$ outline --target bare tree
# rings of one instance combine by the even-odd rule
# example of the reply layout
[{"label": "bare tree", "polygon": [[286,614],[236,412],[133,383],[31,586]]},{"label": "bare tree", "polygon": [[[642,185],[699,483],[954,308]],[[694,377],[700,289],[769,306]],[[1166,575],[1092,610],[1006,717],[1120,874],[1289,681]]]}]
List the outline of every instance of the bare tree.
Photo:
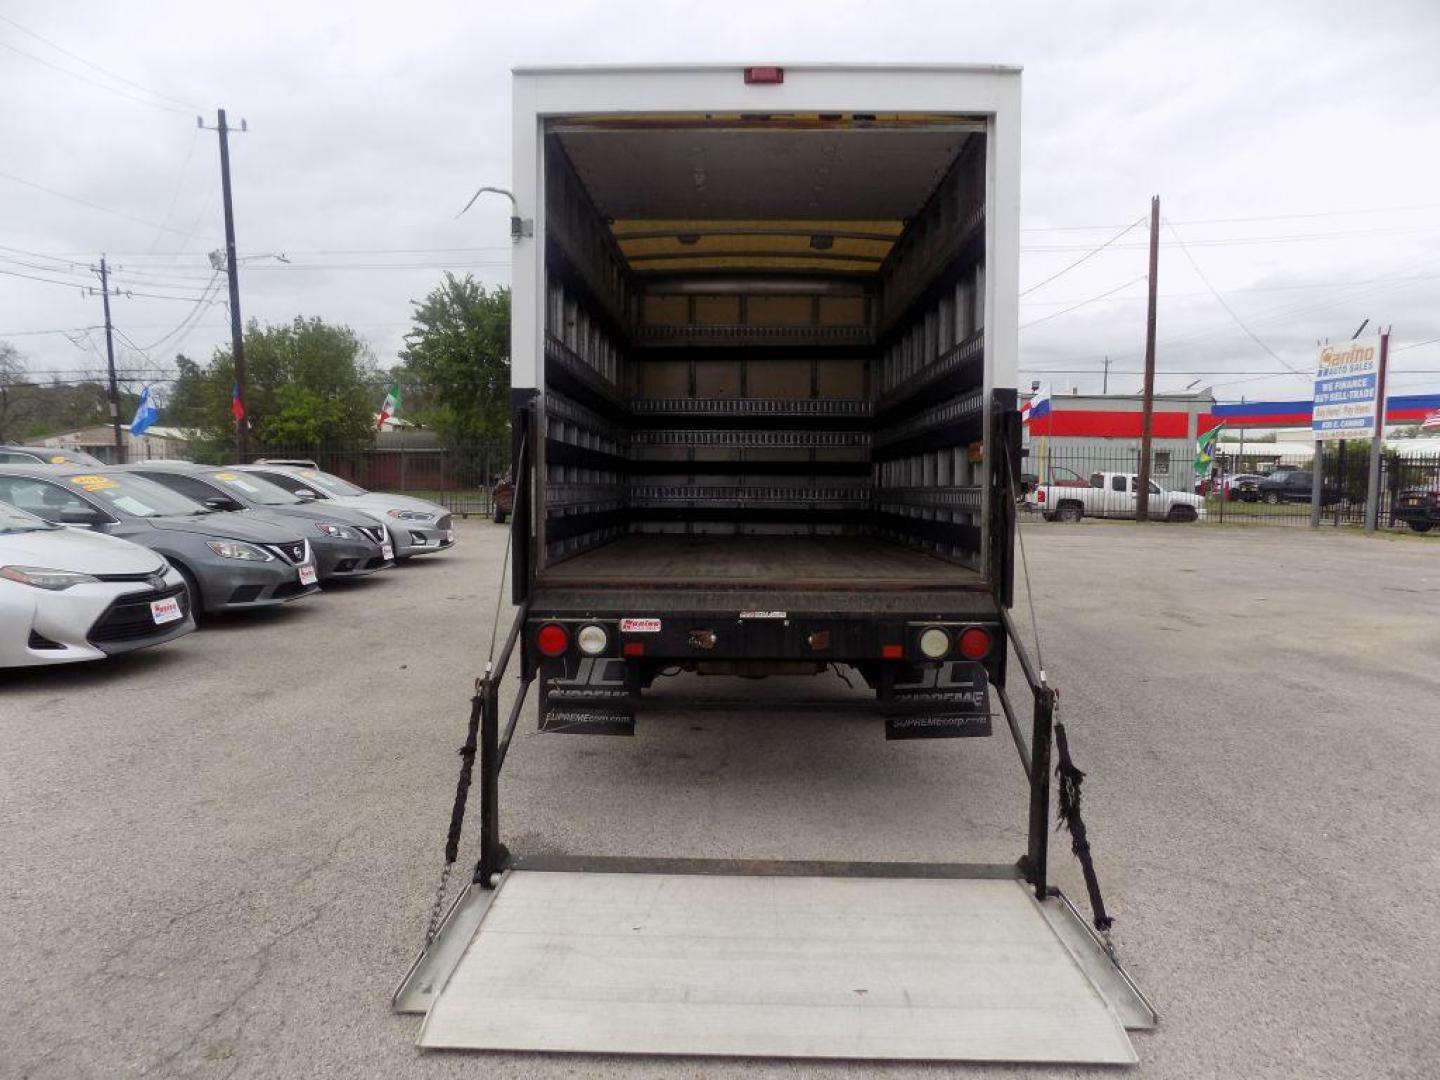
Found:
[{"label": "bare tree", "polygon": [[0,341],[0,442],[10,441],[11,435],[9,427],[14,401],[13,389],[21,383],[27,381],[26,371],[22,356],[18,349],[8,342]]}]

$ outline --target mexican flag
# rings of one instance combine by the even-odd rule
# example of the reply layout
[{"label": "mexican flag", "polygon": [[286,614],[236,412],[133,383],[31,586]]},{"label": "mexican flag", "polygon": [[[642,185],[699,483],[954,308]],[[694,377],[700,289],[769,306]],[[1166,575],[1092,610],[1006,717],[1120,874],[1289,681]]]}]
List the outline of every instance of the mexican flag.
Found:
[{"label": "mexican flag", "polygon": [[397,385],[390,385],[377,418],[377,430],[383,429],[384,424],[396,415],[402,403],[402,399]]},{"label": "mexican flag", "polygon": [[1207,432],[1201,435],[1197,442],[1197,448],[1194,468],[1197,476],[1208,476],[1213,462],[1215,447],[1220,430],[1224,426],[1223,421]]}]

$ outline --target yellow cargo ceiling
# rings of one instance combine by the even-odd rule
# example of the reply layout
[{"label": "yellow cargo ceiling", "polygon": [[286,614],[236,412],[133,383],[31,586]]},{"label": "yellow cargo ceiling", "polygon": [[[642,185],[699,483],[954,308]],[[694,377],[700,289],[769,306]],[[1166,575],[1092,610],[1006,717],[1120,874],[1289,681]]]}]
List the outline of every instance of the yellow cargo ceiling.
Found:
[{"label": "yellow cargo ceiling", "polygon": [[885,259],[904,226],[900,221],[863,221],[661,220],[631,219],[613,222],[612,231],[623,255],[636,272],[683,272],[693,270],[778,269],[841,273],[873,273]]},{"label": "yellow cargo ceiling", "polygon": [[610,223],[621,252],[635,272],[680,274],[705,270],[806,270],[824,274],[872,274],[878,271],[908,219],[919,213],[951,168],[975,130],[975,118],[916,114],[857,117],[818,113],[753,116],[642,115],[571,118],[552,121],[549,128],[601,216]]}]

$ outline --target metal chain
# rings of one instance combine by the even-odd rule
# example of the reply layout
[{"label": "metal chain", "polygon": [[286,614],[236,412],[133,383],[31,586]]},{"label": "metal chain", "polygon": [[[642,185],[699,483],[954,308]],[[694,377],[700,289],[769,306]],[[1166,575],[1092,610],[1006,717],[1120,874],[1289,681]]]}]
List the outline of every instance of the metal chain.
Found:
[{"label": "metal chain", "polygon": [[[485,674],[475,679],[475,691],[478,695],[491,677],[495,646],[498,636],[499,619],[505,590],[506,571],[511,559],[511,542],[516,524],[512,518],[511,526],[506,532],[506,541],[500,569],[500,582],[498,587],[494,620],[488,649]],[[448,861],[443,866],[431,910],[425,938],[426,949],[431,945],[439,930],[442,919],[449,880],[455,863]],[[519,477],[524,467],[526,444],[522,442],[514,474]]]},{"label": "metal chain", "polygon": [[431,912],[425,938],[425,944],[428,948],[438,933],[449,879],[453,868],[454,863],[446,863],[442,869]]}]

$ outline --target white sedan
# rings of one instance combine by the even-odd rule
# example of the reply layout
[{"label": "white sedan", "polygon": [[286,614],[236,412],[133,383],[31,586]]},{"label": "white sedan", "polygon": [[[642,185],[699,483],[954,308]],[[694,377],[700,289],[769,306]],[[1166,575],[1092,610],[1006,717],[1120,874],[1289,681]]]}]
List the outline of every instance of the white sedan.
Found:
[{"label": "white sedan", "polygon": [[122,539],[50,523],[0,501],[0,668],[55,664],[98,659],[171,640],[195,630],[182,575],[155,552]]}]

